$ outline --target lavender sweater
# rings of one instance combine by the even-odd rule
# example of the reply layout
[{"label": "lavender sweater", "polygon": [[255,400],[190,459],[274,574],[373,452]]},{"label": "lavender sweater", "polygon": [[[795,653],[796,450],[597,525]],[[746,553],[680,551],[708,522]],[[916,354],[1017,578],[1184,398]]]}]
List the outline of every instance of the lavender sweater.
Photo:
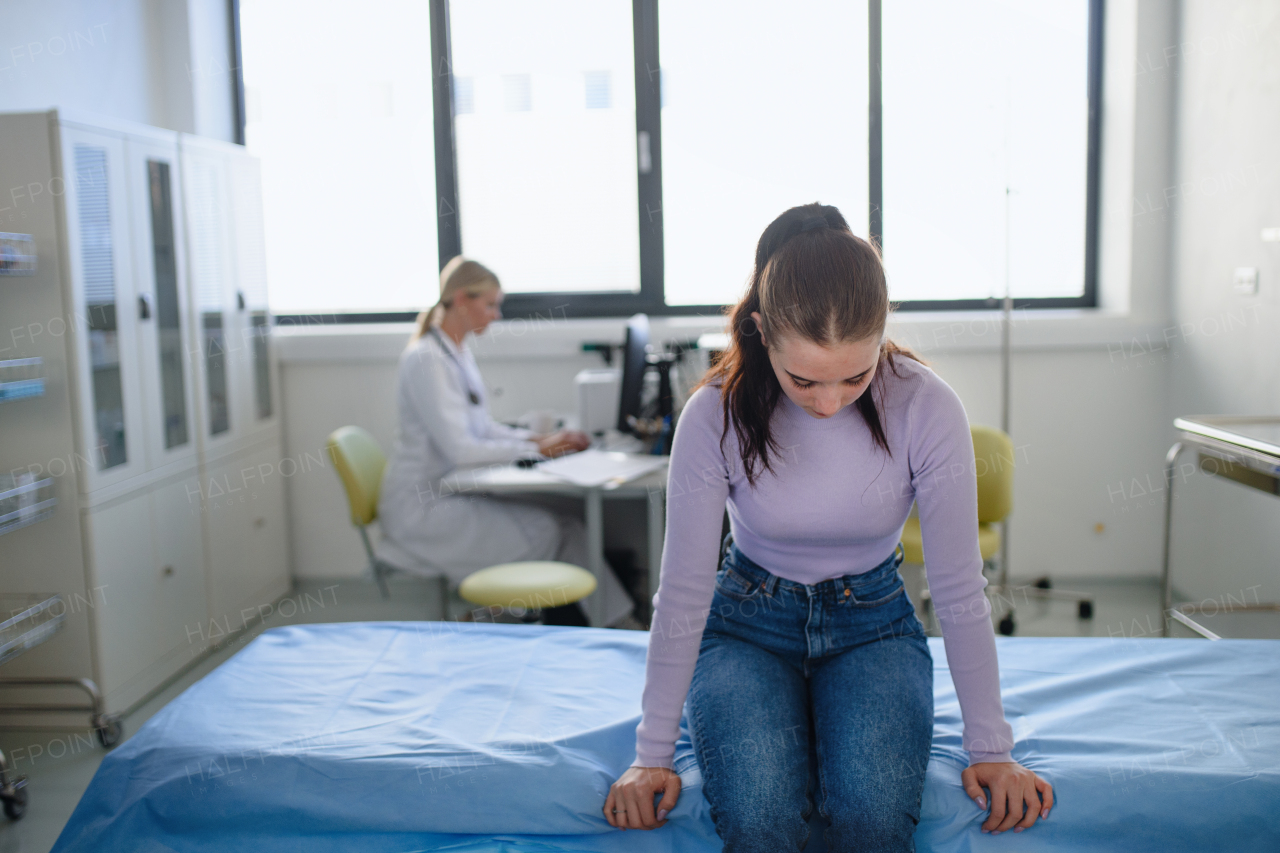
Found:
[{"label": "lavender sweater", "polygon": [[928,368],[901,356],[895,360],[898,375],[882,363],[874,381],[885,395],[880,415],[892,456],[875,446],[869,430],[853,404],[827,419],[812,418],[783,394],[772,418],[773,434],[782,451],[752,488],[747,482],[732,427],[720,449],[723,419],[718,387],[703,387],[691,396],[679,420],[674,439],[669,473],[666,536],[648,652],[646,678],[634,766],[671,767],[680,720],[714,591],[722,516],[726,501],[735,543],[747,557],[778,576],[806,585],[872,569],[893,554],[913,501],[918,503],[928,579],[964,721],[963,744],[972,762],[1011,760],[1012,732],[1002,713],[997,658],[977,537],[977,502],[973,447],[965,410],[953,390]]}]

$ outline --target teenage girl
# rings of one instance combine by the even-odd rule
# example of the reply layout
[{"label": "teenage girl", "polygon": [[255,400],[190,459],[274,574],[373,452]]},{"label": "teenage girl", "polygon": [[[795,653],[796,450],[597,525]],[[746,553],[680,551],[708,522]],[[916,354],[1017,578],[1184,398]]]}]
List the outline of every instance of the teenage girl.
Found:
[{"label": "teenage girl", "polygon": [[[790,209],[769,225],[759,240],[749,290],[731,314],[731,346],[685,406],[675,434],[670,465],[666,540],[651,632],[635,763],[610,787],[604,817],[618,828],[659,828],[679,798],[680,778],[670,767],[686,697],[691,734],[716,828],[726,851],[799,851],[809,839],[807,821],[815,804],[826,821],[829,851],[912,851],[933,728],[933,667],[925,636],[898,573],[900,534],[913,502],[918,505],[929,583],[961,709],[970,764],[961,774],[965,791],[987,815],[982,832],[1022,831],[1048,815],[1053,803],[1051,785],[1012,759],[1013,737],[1002,710],[997,659],[978,542],[974,452],[966,414],[954,390],[913,355],[884,338],[890,303],[878,249],[853,234],[836,208],[813,204]],[[722,547],[719,530],[726,503],[732,531]]]}]

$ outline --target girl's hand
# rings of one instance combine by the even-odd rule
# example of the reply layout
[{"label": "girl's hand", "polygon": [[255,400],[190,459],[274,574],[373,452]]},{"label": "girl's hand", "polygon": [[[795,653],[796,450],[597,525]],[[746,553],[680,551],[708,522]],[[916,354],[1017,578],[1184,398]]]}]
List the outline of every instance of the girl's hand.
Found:
[{"label": "girl's hand", "polygon": [[991,797],[990,816],[982,825],[982,831],[997,834],[1009,829],[1019,832],[1033,825],[1038,817],[1047,819],[1054,804],[1052,786],[1032,771],[1015,762],[1001,763],[984,763],[975,763],[961,772],[961,781],[966,792],[983,811],[989,807],[982,788],[989,788]]},{"label": "girl's hand", "polygon": [[[659,767],[630,767],[611,787],[603,809],[604,816],[612,826],[622,829],[653,829],[665,825],[667,815],[677,804],[681,788],[680,776],[671,769]],[[653,798],[656,792],[662,792],[663,796],[657,807],[656,816]]]}]

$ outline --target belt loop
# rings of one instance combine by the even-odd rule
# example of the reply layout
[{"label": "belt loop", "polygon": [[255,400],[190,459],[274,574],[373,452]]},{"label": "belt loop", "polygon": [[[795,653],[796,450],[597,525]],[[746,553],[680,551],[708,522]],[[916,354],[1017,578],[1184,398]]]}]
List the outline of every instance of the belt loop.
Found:
[{"label": "belt loop", "polygon": [[895,562],[894,566],[895,570],[901,565],[905,558],[905,549],[902,543],[900,541],[895,549]]}]

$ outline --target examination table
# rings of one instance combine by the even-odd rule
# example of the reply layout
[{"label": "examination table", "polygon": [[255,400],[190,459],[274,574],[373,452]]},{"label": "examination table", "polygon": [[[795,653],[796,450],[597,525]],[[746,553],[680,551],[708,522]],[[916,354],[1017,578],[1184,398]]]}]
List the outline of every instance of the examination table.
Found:
[{"label": "examination table", "polygon": [[[307,625],[270,629],[159,712],[123,745],[107,755],[54,848],[55,853],[149,853],[153,851],[287,853],[427,851],[527,853],[554,851],[705,853],[720,850],[686,729],[675,754],[684,789],[667,825],[653,832],[611,829],[600,813],[608,788],[633,760],[648,634],[642,632],[524,625],[420,622]],[[1174,640],[1117,638],[998,638],[1005,710],[1018,742],[1015,757],[1053,783],[1057,802],[1050,819],[1021,834],[981,835],[982,814],[959,787],[961,717],[940,640],[930,640],[935,662],[936,725],[916,844],[921,851],[1280,850],[1280,641]],[[820,837],[812,837],[808,850],[824,850]]]}]

